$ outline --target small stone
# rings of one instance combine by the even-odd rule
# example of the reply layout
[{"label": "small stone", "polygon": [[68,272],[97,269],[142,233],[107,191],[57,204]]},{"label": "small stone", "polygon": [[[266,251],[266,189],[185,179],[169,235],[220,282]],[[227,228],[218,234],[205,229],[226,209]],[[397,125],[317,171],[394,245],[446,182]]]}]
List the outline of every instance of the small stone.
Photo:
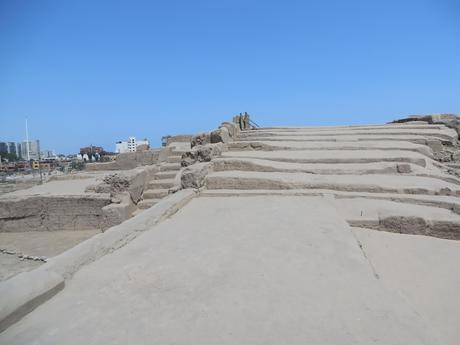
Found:
[{"label": "small stone", "polygon": [[409,173],[411,172],[411,168],[410,164],[397,164],[396,168],[398,173]]},{"label": "small stone", "polygon": [[450,188],[446,187],[445,188],[441,188],[439,192],[439,195],[452,195],[452,190]]},{"label": "small stone", "polygon": [[222,127],[218,129],[211,132],[211,143],[228,143],[230,140],[229,130],[225,127]]},{"label": "small stone", "polygon": [[446,151],[436,152],[434,154],[434,159],[440,162],[448,162],[452,161],[452,152],[445,150]]},{"label": "small stone", "polygon": [[214,144],[200,145],[195,147],[190,151],[183,154],[181,160],[181,166],[186,167],[191,165],[197,162],[210,162],[213,158],[221,156],[222,152],[222,143],[218,143]]},{"label": "small stone", "polygon": [[191,143],[191,148],[195,147],[196,146],[209,144],[211,142],[210,135],[207,133],[202,133],[192,136]]},{"label": "small stone", "polygon": [[456,151],[452,153],[452,160],[457,162],[460,161],[460,150],[458,151]]},{"label": "small stone", "polygon": [[229,132],[229,136],[232,138],[236,138],[238,134],[239,130],[239,128],[235,123],[229,122],[223,122],[221,126],[221,128],[223,127],[227,128],[228,132]]}]

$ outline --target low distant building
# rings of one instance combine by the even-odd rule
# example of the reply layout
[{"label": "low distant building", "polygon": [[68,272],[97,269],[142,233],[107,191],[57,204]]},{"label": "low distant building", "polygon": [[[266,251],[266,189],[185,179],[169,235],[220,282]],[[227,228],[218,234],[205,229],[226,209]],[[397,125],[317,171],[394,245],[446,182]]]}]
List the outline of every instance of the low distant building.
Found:
[{"label": "low distant building", "polygon": [[82,160],[86,162],[97,161],[99,161],[102,155],[106,154],[105,153],[104,149],[101,147],[91,145],[87,147],[80,148],[80,152],[77,156],[77,160]]},{"label": "low distant building", "polygon": [[95,162],[100,160],[100,155],[97,153],[93,155],[91,154],[83,153],[85,154],[78,154],[76,155],[76,159],[81,161],[88,162]]},{"label": "low distant building", "polygon": [[136,152],[138,147],[140,146],[144,146],[149,147],[149,142],[147,139],[141,140],[137,140],[136,137],[130,136],[127,141],[120,141],[116,143],[115,152],[118,153],[132,152]]},{"label": "low distant building", "polygon": [[87,147],[80,148],[80,155],[82,155],[86,154],[89,156],[91,156],[96,154],[100,155],[104,153],[104,148],[91,145]]},{"label": "low distant building", "polygon": [[45,150],[41,152],[41,160],[54,160],[58,159],[58,158],[54,151],[50,150]]},{"label": "low distant building", "polygon": [[128,142],[126,141],[118,141],[120,142],[116,142],[115,151],[117,153],[122,153],[129,152],[128,149]]},{"label": "low distant building", "polygon": [[166,135],[168,136],[163,136],[162,139],[161,137],[162,147],[166,147],[168,143],[169,138],[171,138],[171,135]]}]

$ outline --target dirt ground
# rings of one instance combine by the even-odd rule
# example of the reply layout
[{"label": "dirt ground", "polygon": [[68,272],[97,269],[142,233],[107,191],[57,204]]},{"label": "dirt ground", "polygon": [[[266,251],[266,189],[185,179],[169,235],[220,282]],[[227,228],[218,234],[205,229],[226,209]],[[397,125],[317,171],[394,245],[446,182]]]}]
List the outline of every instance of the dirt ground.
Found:
[{"label": "dirt ground", "polygon": [[100,232],[100,230],[83,230],[81,231],[52,231],[38,232],[39,231],[30,232],[0,233],[0,249],[5,249],[16,254],[0,253],[0,280],[6,280],[21,272],[29,271],[39,266],[44,263],[43,261],[23,260],[17,256],[21,254],[49,258],[57,255],[85,240]]}]

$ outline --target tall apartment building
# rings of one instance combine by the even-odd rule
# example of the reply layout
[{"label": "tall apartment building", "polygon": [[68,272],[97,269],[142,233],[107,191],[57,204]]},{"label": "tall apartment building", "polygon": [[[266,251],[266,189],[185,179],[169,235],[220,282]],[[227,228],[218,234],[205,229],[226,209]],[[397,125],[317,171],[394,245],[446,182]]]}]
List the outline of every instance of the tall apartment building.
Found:
[{"label": "tall apartment building", "polygon": [[135,137],[129,137],[128,140],[128,152],[136,152],[137,148],[137,141]]},{"label": "tall apartment building", "polygon": [[22,158],[26,160],[30,159],[33,160],[38,160],[40,156],[40,144],[39,140],[34,140],[30,141],[23,141],[21,145],[21,154]]},{"label": "tall apartment building", "polygon": [[116,143],[115,152],[118,153],[132,152],[136,152],[138,146],[145,145],[149,146],[149,142],[147,139],[141,140],[136,140],[136,137],[134,137],[130,136],[127,141],[120,141]]},{"label": "tall apartment building", "polygon": [[0,142],[0,153],[5,153],[14,154],[19,158],[21,158],[21,143],[9,142]]},{"label": "tall apartment building", "polygon": [[9,142],[7,143],[8,147],[8,153],[13,154],[14,154],[19,158],[21,155],[20,149],[21,143]]},{"label": "tall apartment building", "polygon": [[0,142],[0,153],[8,153],[8,146],[7,142]]},{"label": "tall apartment building", "polygon": [[19,143],[15,143],[16,147],[16,154],[18,158],[23,159],[22,152],[22,144],[18,142]]}]

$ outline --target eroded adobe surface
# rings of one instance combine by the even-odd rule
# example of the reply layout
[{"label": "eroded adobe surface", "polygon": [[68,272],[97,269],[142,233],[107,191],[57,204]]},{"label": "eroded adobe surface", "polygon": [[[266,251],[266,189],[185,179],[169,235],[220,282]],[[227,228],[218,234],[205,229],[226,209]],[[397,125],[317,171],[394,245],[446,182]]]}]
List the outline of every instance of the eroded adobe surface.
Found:
[{"label": "eroded adobe surface", "polygon": [[111,343],[240,344],[422,344],[457,345],[459,337],[460,305],[458,300],[460,248],[460,183],[458,172],[458,134],[455,128],[435,121],[404,121],[385,125],[251,129],[240,116],[236,121],[211,132],[190,137],[191,145],[179,145],[168,152],[143,194],[141,204],[146,208],[161,203],[161,198],[181,187],[199,189],[199,196],[165,221],[143,230],[143,234],[115,251],[81,269],[67,284],[63,291],[0,334],[0,343],[19,344],[33,342],[51,344]]},{"label": "eroded adobe surface", "polygon": [[196,174],[206,188],[205,195],[257,195],[266,194],[291,195],[295,194],[312,195],[329,195],[351,225],[403,233],[419,234],[451,239],[460,239],[460,207],[459,203],[460,189],[457,166],[460,156],[457,130],[440,122],[408,121],[407,122],[367,126],[309,127],[296,128],[282,127],[243,131],[226,145],[227,149],[208,164],[206,177],[201,176],[199,170]]}]

